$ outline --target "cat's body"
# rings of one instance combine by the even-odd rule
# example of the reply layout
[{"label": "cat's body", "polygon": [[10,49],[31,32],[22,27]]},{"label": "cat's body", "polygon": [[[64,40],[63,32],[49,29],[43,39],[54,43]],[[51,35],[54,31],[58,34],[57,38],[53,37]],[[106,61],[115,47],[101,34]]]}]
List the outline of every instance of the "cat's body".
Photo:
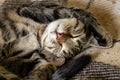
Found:
[{"label": "cat's body", "polygon": [[[41,45],[40,45],[40,40],[41,39],[40,36],[38,36],[39,35],[39,32],[40,32],[40,35],[42,34],[42,29],[44,29],[46,27],[41,24],[40,24],[32,20],[33,19],[25,18],[25,17],[19,16],[15,10],[12,10],[12,9],[9,10],[8,8],[7,10],[2,12],[2,14],[1,14],[1,18],[0,18],[0,40],[2,41],[0,42],[0,51],[2,52],[0,54],[1,54],[1,65],[6,66],[7,68],[14,72],[14,73],[19,74],[20,77],[24,77],[27,76],[28,74],[31,74],[32,72],[30,73],[30,70],[33,69],[33,73],[36,69],[39,69],[37,67],[40,67],[41,70],[42,70],[46,68],[47,69],[47,67],[51,67],[50,69],[47,70],[50,70],[51,69],[51,72],[49,71],[50,73],[52,73],[52,70],[55,70],[54,66],[52,64],[48,63],[49,62],[42,58],[45,58],[44,55],[42,56],[42,53],[41,50],[42,50]],[[42,73],[41,74],[38,74],[38,75],[41,75],[43,78],[40,79],[46,80],[47,78],[46,76],[43,76],[41,75]],[[43,73],[43,75],[46,75],[46,73]],[[43,72],[43,71],[39,71],[39,72]],[[46,79],[44,79],[45,77]],[[44,27],[44,28],[41,27]],[[37,73],[36,74],[37,75]]]},{"label": "cat's body", "polygon": [[[2,12],[1,10],[0,17],[0,64],[4,66],[20,76],[20,77],[25,77],[25,79],[26,80],[28,79],[33,80],[46,80],[51,77],[52,73],[56,70],[56,65],[53,64],[47,60],[46,61],[46,56],[53,57],[59,57],[64,60],[65,59],[70,59],[85,49],[89,47],[93,44],[99,46],[110,46],[109,44],[111,40],[111,38],[109,41],[109,36],[101,29],[96,21],[92,16],[91,14],[87,13],[82,10],[78,9],[68,8],[63,7],[49,3],[43,2],[44,3],[40,2],[41,3],[33,3],[28,6],[23,7],[15,9],[10,8],[12,9],[4,8]],[[74,75],[79,71],[76,70],[81,70],[82,67],[85,66],[83,63],[86,59],[84,56],[90,52],[84,53],[83,51],[83,57],[75,57],[75,59],[71,60],[65,67],[61,68],[55,73],[51,79],[56,80],[68,79]],[[71,69],[76,66],[79,65],[76,69]],[[87,62],[88,63],[90,59],[87,55],[88,60],[89,59]],[[63,64],[64,62],[61,63]],[[71,73],[73,74],[68,74]]]}]

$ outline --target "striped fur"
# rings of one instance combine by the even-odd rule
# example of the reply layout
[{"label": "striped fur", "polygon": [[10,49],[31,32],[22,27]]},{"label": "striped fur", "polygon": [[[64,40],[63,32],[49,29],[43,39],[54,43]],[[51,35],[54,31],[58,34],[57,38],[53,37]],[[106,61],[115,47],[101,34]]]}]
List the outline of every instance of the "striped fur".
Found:
[{"label": "striped fur", "polygon": [[[55,71],[56,67],[52,64],[47,61],[44,56],[46,55],[42,54],[42,48],[40,43],[41,37],[42,34],[45,28],[45,24],[41,24],[31,19],[18,15],[17,10],[18,9],[12,9],[4,8],[2,12],[1,10],[0,17],[0,53],[0,64],[21,77],[25,77],[25,78],[25,80],[29,79],[32,80],[38,77],[38,78],[42,80],[47,80],[54,71]],[[25,76],[30,76],[28,77]],[[35,77],[36,75],[37,77]],[[44,72],[45,71],[47,72]],[[42,74],[39,74],[40,73]]]},{"label": "striped fur", "polygon": [[[98,24],[96,20],[91,14],[84,11],[80,9],[69,8],[57,5],[52,3],[46,2],[35,2],[28,5],[17,8],[3,8],[3,9],[0,14],[0,64],[4,66],[8,69],[26,80],[46,80],[50,78],[53,73],[56,69],[56,66],[61,65],[65,62],[65,59],[68,60],[80,53],[87,48],[91,46],[98,47],[111,47],[111,39],[104,29],[103,30],[99,24]],[[54,80],[61,80],[66,79],[68,75],[72,68],[76,67],[77,64],[84,64],[82,63],[78,63],[84,60],[86,60],[86,57],[81,57],[83,58],[82,60],[80,56],[69,62],[69,64],[66,65],[71,67],[67,67],[63,65],[64,68],[61,68],[57,70],[54,74],[51,79]],[[76,70],[81,70],[81,69],[83,65],[81,65],[72,71],[76,74],[78,71]],[[84,54],[88,54],[90,53],[85,51]],[[57,63],[59,62],[62,64],[54,64]],[[74,75],[70,75],[69,78],[73,76]],[[87,58],[91,59],[88,56],[87,57]],[[52,60],[50,59],[52,56]],[[61,60],[58,59],[60,58]]]}]

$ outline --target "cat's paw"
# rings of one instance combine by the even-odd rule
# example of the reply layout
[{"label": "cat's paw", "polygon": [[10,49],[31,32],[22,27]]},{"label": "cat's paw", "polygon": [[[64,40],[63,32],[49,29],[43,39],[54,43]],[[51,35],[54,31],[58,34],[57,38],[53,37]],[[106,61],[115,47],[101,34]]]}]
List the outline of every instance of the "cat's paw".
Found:
[{"label": "cat's paw", "polygon": [[56,66],[60,66],[64,64],[65,62],[65,58],[63,57],[58,57],[55,55],[47,51],[44,51],[45,56],[48,61],[52,64]]},{"label": "cat's paw", "polygon": [[46,63],[41,63],[35,66],[37,67],[33,68],[35,69],[31,71],[28,76],[23,79],[26,80],[48,80],[52,75],[55,71],[56,69],[57,68],[53,65],[45,62]]},{"label": "cat's paw", "polygon": [[56,66],[60,66],[64,64],[65,62],[65,58],[59,57],[52,57],[48,58],[48,61],[52,64]]}]

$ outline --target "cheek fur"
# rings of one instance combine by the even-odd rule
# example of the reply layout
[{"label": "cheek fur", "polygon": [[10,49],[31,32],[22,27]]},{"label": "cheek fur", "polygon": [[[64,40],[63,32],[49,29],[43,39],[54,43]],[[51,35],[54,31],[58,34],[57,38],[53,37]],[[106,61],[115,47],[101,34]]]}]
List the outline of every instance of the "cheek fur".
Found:
[{"label": "cheek fur", "polygon": [[56,54],[60,57],[62,56],[63,57],[69,58],[74,56],[80,52],[81,48],[79,42],[78,43],[76,38],[76,40],[72,39],[67,40],[65,43],[62,43],[62,48],[60,52],[58,53],[60,54]]}]

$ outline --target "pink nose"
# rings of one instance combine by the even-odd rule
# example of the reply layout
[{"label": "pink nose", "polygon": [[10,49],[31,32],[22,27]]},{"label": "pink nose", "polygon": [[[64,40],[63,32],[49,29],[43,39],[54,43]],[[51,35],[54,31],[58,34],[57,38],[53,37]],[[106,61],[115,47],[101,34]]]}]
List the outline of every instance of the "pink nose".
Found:
[{"label": "pink nose", "polygon": [[63,34],[61,33],[57,33],[57,39],[61,39],[63,36]]}]

